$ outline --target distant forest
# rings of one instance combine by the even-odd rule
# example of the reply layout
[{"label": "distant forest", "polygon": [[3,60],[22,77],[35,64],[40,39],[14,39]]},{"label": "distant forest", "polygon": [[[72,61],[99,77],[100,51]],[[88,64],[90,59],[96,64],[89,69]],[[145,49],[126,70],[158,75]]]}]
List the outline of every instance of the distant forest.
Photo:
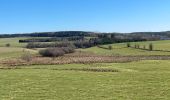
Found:
[{"label": "distant forest", "polygon": [[127,33],[98,33],[94,32],[76,31],[62,31],[58,32],[44,32],[34,33],[16,34],[6,34],[0,35],[0,38],[4,38],[23,37],[32,37],[28,39],[19,40],[19,43],[28,43],[27,48],[35,48],[54,47],[66,47],[69,45],[73,45],[77,48],[86,48],[99,45],[116,43],[131,42],[144,41],[148,41],[165,40],[169,40],[170,38],[170,33],[169,31],[165,32],[145,32]]},{"label": "distant forest", "polygon": [[170,31],[160,32],[142,32],[126,33],[103,33],[93,32],[77,31],[60,31],[58,32],[43,32],[29,33],[13,34],[0,34],[0,38],[4,38],[19,37],[77,37],[75,36],[80,37],[106,37],[110,35],[113,35],[117,37],[124,38],[136,38],[136,37],[149,40],[156,39],[169,39],[170,37]]}]

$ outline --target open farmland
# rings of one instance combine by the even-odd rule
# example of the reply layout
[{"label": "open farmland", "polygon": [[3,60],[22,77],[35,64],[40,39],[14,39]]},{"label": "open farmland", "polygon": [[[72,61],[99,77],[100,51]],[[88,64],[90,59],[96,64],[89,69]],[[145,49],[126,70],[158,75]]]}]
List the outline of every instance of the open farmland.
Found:
[{"label": "open farmland", "polygon": [[170,0],[0,0],[0,100],[170,100]]},{"label": "open farmland", "polygon": [[19,58],[20,57],[26,52],[30,52],[32,54],[37,54],[37,51],[36,50],[32,50],[23,48],[15,47],[0,47],[0,60],[5,59]]},{"label": "open farmland", "polygon": [[19,43],[19,40],[22,39],[28,39],[25,37],[19,37],[15,38],[0,38],[0,47],[5,47],[8,42],[11,46],[12,47],[23,47],[27,44],[25,43]]},{"label": "open farmland", "polygon": [[[107,63],[85,64],[77,64],[55,65],[47,65],[21,66],[11,70],[1,69],[0,72],[1,75],[0,78],[1,79],[0,84],[1,89],[0,92],[0,98],[4,100],[28,100],[43,99],[64,100],[68,99],[73,100],[88,100],[86,99],[95,100],[110,100],[114,99],[119,100],[169,100],[170,96],[170,79],[169,81],[170,72],[169,61],[139,61],[141,62],[119,63]],[[105,69],[109,69],[116,70],[115,72],[100,72]],[[101,69],[96,71],[89,69]]]},{"label": "open farmland", "polygon": [[[0,98],[3,100],[34,100],[38,99],[65,100],[69,99],[72,100],[104,100],[102,99],[109,100],[163,100],[169,100],[170,96],[170,82],[169,78],[170,74],[170,65],[169,61],[170,57],[170,52],[158,51],[151,51],[143,50],[132,48],[127,48],[126,43],[122,43],[112,44],[112,50],[105,49],[97,47],[93,47],[84,49],[77,49],[75,53],[67,54],[63,56],[54,59],[49,57],[41,57],[38,53],[38,49],[28,49],[24,48],[23,44],[18,43],[18,39],[12,39],[13,46],[9,47],[4,46],[0,47],[0,86]],[[155,49],[159,50],[162,49],[167,51],[170,50],[169,45],[169,41],[150,41],[148,42],[131,42],[132,47],[136,43],[143,45],[148,45],[149,43],[153,43]],[[32,55],[31,61],[28,62],[21,59],[21,56],[25,54],[25,52],[30,52]],[[106,48],[110,45],[101,45]],[[3,45],[6,43],[5,41]]]},{"label": "open farmland", "polygon": [[[100,55],[122,55],[120,56],[127,55],[131,56],[138,55],[170,55],[170,52],[166,52],[169,51],[170,51],[170,40],[165,40],[161,41],[155,41],[139,42],[132,42],[131,45],[132,46],[136,45],[134,44],[139,44],[142,48],[145,44],[146,48],[148,48],[149,44],[152,43],[154,47],[154,50],[165,50],[163,51],[151,51],[138,49],[132,48],[127,48],[126,43],[121,43],[113,44],[111,45],[113,49],[111,50],[101,48],[97,47],[94,47],[86,49],[81,49],[79,50],[93,53]],[[110,45],[104,45],[102,46],[107,48]]]}]

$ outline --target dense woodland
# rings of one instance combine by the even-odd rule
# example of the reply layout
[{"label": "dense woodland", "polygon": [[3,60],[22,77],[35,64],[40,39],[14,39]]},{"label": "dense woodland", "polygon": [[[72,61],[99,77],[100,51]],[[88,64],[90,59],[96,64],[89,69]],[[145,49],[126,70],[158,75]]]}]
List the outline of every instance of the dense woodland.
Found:
[{"label": "dense woodland", "polygon": [[[10,34],[0,35],[0,38],[4,38],[21,37],[32,37],[32,38],[21,40],[19,40],[19,43],[28,43],[27,48],[38,48],[57,47],[67,47],[69,46],[77,48],[86,48],[99,45],[117,43],[128,42],[147,41],[162,40],[167,39],[165,40],[170,39],[170,33],[169,31],[165,32],[145,32],[127,33],[99,33],[93,32],[75,31],[63,31],[59,32],[44,32],[34,33],[16,34]],[[40,38],[37,38],[38,37]]]},{"label": "dense woodland", "polygon": [[11,34],[1,34],[0,37],[1,38],[19,37],[71,37],[75,36],[84,37],[93,37],[102,36],[106,36],[106,34],[113,34],[118,36],[127,37],[135,37],[150,38],[170,38],[170,31],[160,32],[142,32],[126,33],[105,33],[93,32],[77,31],[60,31],[58,32],[41,32],[31,33],[27,33]]}]

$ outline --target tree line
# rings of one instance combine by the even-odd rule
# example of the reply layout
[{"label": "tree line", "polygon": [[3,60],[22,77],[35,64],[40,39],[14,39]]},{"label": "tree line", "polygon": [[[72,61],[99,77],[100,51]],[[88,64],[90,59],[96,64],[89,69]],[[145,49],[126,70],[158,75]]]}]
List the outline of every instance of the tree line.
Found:
[{"label": "tree line", "polygon": [[64,41],[72,41],[85,40],[85,38],[81,36],[74,36],[72,37],[63,37],[65,38],[60,37],[48,38],[37,38],[23,39],[19,40],[19,43],[23,43],[36,42],[51,42]]},{"label": "tree line", "polygon": [[78,31],[60,31],[58,32],[44,32],[28,33],[12,34],[2,34],[1,33],[0,38],[4,38],[21,37],[77,37],[75,36],[82,37],[100,37],[98,38],[103,37],[111,37],[115,36],[123,39],[130,39],[131,37],[134,38],[140,38],[148,40],[157,40],[166,39],[170,39],[170,31],[160,32],[142,32],[126,33],[104,33],[94,32]]},{"label": "tree line", "polygon": [[42,48],[57,47],[63,47],[70,46],[70,45],[75,47],[76,48],[87,48],[99,45],[109,44],[116,43],[131,42],[146,41],[145,39],[136,38],[126,39],[120,39],[113,37],[102,37],[98,38],[92,38],[84,40],[83,39],[81,40],[77,40],[70,42],[66,41],[56,42],[49,43],[35,42],[29,42],[26,47],[29,48]]}]

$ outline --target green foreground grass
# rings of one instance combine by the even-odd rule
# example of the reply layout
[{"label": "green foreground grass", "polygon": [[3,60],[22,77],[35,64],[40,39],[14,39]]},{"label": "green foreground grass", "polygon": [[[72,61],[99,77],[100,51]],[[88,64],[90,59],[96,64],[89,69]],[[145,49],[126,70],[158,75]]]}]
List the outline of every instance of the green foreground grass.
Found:
[{"label": "green foreground grass", "polygon": [[[3,100],[89,100],[87,99],[94,100],[169,100],[170,96],[170,60],[159,61],[149,60],[148,61],[144,61],[125,63],[108,63],[86,64],[77,64],[55,65],[40,65],[24,66],[16,67],[19,69],[0,69],[0,99]],[[81,49],[81,50],[95,53],[101,55],[170,55],[170,52],[152,51],[139,50],[131,48],[125,48],[127,43],[121,43],[119,44],[112,44],[113,50],[108,50],[96,47],[85,49]],[[10,38],[8,39],[0,39],[0,59],[6,59],[18,57],[22,56],[23,52],[23,48],[22,47],[26,45],[18,43],[19,38]],[[154,48],[158,50],[170,50],[170,41],[153,41]],[[90,70],[80,70],[83,69],[109,69],[116,70],[119,72],[94,72]],[[141,45],[147,45],[152,42],[137,42]],[[26,49],[26,51],[30,51],[31,53],[35,54],[39,51],[29,50]],[[6,43],[10,43],[12,47],[4,47]],[[108,47],[108,44],[103,46]],[[133,45],[136,43],[130,43]],[[1,65],[0,67],[5,67]]]},{"label": "green foreground grass", "polygon": [[[57,65],[42,65],[26,66],[22,66],[21,69],[13,69],[9,70],[3,69],[0,70],[0,96],[1,100],[169,100],[170,96],[170,61],[153,61],[144,61],[125,63],[112,63],[90,64],[79,64]],[[117,69],[119,72],[98,72],[66,70],[61,69],[74,69],[91,68],[102,68]]]}]

